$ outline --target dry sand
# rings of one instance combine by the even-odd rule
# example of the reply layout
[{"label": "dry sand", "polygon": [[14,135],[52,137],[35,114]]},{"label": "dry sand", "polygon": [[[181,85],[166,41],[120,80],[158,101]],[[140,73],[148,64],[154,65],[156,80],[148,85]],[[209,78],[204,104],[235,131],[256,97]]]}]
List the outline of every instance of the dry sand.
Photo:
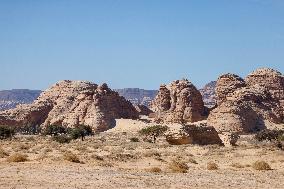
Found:
[{"label": "dry sand", "polygon": [[[253,140],[251,136],[242,136],[238,143],[239,146],[230,148],[213,145],[207,146],[190,145],[174,146],[169,145],[163,138],[159,138],[158,142],[154,144],[142,141],[142,137],[138,135],[137,131],[150,124],[141,121],[117,120],[117,127],[104,133],[101,133],[91,137],[87,137],[85,141],[76,140],[68,144],[60,144],[51,140],[49,137],[39,136],[18,136],[12,140],[0,140],[0,188],[243,188],[284,188],[284,152],[278,149],[270,143],[265,142],[259,143]],[[260,171],[254,170],[251,166],[254,162],[260,160],[264,160],[271,166],[272,170],[264,171]],[[14,162],[7,162],[7,158],[15,153],[26,154],[29,160],[25,162],[18,163]],[[187,173],[176,173],[171,167],[173,161],[185,163],[188,167]],[[64,159],[64,155],[71,152],[79,159],[81,163],[73,163]],[[208,162],[214,162],[220,167],[216,170],[208,170],[207,167]],[[140,142],[131,142],[132,137],[137,137]],[[158,167],[159,169],[158,173],[153,173]]]}]

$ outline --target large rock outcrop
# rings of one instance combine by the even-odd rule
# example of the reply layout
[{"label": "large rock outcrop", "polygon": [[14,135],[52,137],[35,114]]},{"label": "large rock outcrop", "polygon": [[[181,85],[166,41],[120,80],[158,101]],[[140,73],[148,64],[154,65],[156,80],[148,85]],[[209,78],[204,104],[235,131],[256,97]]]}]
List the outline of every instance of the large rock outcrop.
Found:
[{"label": "large rock outcrop", "polygon": [[131,103],[124,98],[119,96],[117,92],[112,91],[106,84],[99,86],[90,82],[74,81],[65,80],[54,85],[49,89],[43,92],[37,100],[32,104],[18,106],[16,109],[0,112],[0,124],[5,125],[9,125],[22,126],[31,125],[45,126],[53,124],[66,126],[67,127],[73,127],[82,124],[91,126],[95,131],[103,131],[115,126],[115,119],[122,118],[134,119],[138,118],[138,113]]},{"label": "large rock outcrop", "polygon": [[246,82],[241,78],[232,74],[228,74],[221,76],[217,82],[217,86],[216,91],[218,95],[218,107],[211,112],[208,118],[208,125],[213,126],[220,133],[228,132],[247,133],[260,130],[266,127],[265,122],[267,121],[278,124],[279,123],[283,123],[283,112],[279,98],[275,98],[280,95],[274,91],[284,91],[281,78],[283,77],[280,72],[273,71],[270,69],[262,69],[254,72],[246,78]]},{"label": "large rock outcrop", "polygon": [[206,118],[206,109],[203,102],[202,97],[200,93],[192,83],[185,79],[179,80],[174,81],[168,85],[161,85],[159,92],[154,100],[151,105],[152,110],[154,111],[156,116],[155,120],[158,122],[173,123],[181,123],[194,122],[202,120]]},{"label": "large rock outcrop", "polygon": [[265,88],[269,91],[273,98],[279,101],[280,105],[284,112],[284,77],[281,72],[268,68],[261,68],[256,70],[247,76],[245,80],[248,86],[260,85],[261,86]]},{"label": "large rock outcrop", "polygon": [[228,73],[220,76],[217,81],[215,92],[216,92],[217,104],[218,105],[219,105],[223,102],[226,101],[226,97],[229,96],[237,89],[245,86],[245,82],[242,78],[237,75]]}]

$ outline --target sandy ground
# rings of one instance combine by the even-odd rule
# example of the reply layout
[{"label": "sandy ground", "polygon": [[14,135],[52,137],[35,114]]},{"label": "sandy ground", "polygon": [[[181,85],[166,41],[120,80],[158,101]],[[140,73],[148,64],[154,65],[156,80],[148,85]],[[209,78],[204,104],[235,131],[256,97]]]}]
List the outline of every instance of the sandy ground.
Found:
[{"label": "sandy ground", "polygon": [[[18,136],[12,140],[4,140],[0,141],[0,188],[122,188],[243,188],[284,188],[284,151],[276,148],[273,144],[266,142],[259,143],[253,140],[252,136],[242,136],[238,143],[238,146],[230,148],[214,145],[205,146],[191,145],[172,146],[167,143],[164,138],[160,138],[156,144],[144,142],[137,131],[148,125],[145,121],[117,120],[117,127],[104,133],[101,133],[91,137],[87,137],[85,141],[76,140],[68,144],[62,144],[52,141],[50,137],[38,136]],[[260,160],[266,161],[271,166],[272,170],[264,171],[260,171],[253,169],[252,164]],[[16,153],[27,155],[29,161],[23,162],[8,162],[9,157]],[[187,165],[188,169],[185,174],[174,170],[172,167],[172,162],[181,162]],[[80,161],[80,163],[73,163],[66,160],[64,154],[73,153]],[[207,165],[211,161],[218,165],[218,170],[208,170]],[[130,142],[133,137],[138,138],[139,142]],[[159,171],[153,172],[154,168],[159,168]]]}]

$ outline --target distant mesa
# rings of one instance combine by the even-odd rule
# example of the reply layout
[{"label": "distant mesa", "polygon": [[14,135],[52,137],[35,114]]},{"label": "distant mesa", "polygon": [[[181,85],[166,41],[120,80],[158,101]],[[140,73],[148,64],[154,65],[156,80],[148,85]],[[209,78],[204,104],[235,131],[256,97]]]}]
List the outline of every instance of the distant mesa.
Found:
[{"label": "distant mesa", "polygon": [[128,100],[134,105],[143,105],[149,107],[150,104],[153,99],[154,99],[158,92],[157,90],[148,90],[136,88],[125,88],[123,89],[114,89],[114,91],[118,92],[120,96],[122,96]]},{"label": "distant mesa", "polygon": [[19,89],[13,89],[11,90],[6,90],[0,91],[0,111],[3,110],[12,109],[16,107],[17,105],[22,104],[29,104],[33,102],[40,94],[43,91],[37,90]]}]

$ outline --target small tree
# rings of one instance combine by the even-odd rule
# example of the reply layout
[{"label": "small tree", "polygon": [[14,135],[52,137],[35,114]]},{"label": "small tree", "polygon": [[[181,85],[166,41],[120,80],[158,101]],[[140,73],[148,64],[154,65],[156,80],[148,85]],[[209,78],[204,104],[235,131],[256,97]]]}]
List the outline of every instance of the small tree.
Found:
[{"label": "small tree", "polygon": [[168,127],[167,126],[155,125],[156,126],[152,126],[145,128],[142,129],[138,132],[142,135],[147,136],[145,137],[150,137],[151,142],[155,143],[157,138],[158,137],[164,134],[168,129]]},{"label": "small tree", "polygon": [[82,142],[83,141],[85,137],[86,136],[93,135],[93,132],[91,127],[89,126],[84,125],[81,125],[77,126],[78,127],[68,129],[68,133],[69,133],[72,139],[77,139],[81,137]]}]

